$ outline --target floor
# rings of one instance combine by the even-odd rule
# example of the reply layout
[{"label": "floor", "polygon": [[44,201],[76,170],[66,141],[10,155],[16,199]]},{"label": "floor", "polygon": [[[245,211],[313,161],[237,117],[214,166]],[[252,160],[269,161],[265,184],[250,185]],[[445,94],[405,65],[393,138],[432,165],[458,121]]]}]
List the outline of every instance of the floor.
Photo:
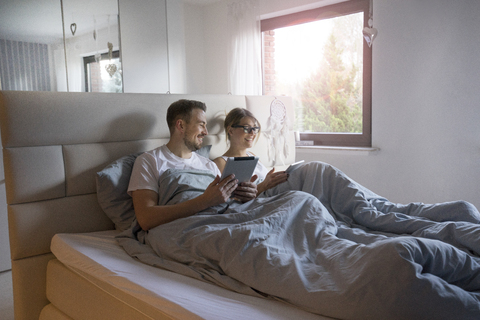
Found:
[{"label": "floor", "polygon": [[11,271],[0,272],[0,314],[2,320],[14,320],[13,305],[12,279],[12,275]]}]

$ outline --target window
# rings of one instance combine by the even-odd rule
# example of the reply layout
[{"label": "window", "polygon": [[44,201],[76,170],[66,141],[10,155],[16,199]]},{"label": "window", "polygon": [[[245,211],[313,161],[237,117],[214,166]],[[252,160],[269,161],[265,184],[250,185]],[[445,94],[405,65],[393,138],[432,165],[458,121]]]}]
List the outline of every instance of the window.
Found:
[{"label": "window", "polygon": [[[112,59],[109,59],[109,54],[105,53],[98,56],[98,60],[93,56],[84,57],[85,85],[85,92],[112,92],[116,93],[123,92],[122,77],[120,70],[121,70],[121,65],[119,55],[119,51],[112,51]],[[107,69],[109,66],[112,73],[112,75],[110,75]],[[112,64],[116,66],[110,66]]]},{"label": "window", "polygon": [[363,39],[362,31],[368,20],[369,4],[368,0],[355,0],[283,16],[261,20],[263,51],[263,93],[267,95],[284,95],[293,96],[296,116],[295,130],[300,132],[301,144],[309,144],[331,146],[352,146],[371,147],[371,50]]}]

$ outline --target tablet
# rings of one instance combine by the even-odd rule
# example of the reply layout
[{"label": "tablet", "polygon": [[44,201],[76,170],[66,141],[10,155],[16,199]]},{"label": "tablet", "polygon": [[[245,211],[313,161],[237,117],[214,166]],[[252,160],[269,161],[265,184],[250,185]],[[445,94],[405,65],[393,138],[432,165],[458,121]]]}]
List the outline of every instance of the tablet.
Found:
[{"label": "tablet", "polygon": [[301,164],[305,161],[304,160],[300,160],[300,161],[294,163],[289,166],[285,171],[287,173],[289,173],[294,170]]},{"label": "tablet", "polygon": [[229,157],[228,159],[221,178],[222,180],[226,177],[231,174],[235,174],[235,178],[240,182],[245,182],[250,181],[253,174],[259,158],[252,156],[247,157]]}]

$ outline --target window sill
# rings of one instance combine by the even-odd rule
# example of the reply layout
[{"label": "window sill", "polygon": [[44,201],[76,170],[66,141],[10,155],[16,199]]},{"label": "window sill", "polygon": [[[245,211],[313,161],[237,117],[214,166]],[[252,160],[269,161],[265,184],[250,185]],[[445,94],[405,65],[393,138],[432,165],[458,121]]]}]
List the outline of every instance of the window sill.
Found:
[{"label": "window sill", "polygon": [[306,153],[331,152],[335,153],[337,152],[346,153],[344,152],[350,153],[365,154],[367,155],[376,153],[381,149],[374,147],[346,147],[324,146],[296,146],[296,150]]}]

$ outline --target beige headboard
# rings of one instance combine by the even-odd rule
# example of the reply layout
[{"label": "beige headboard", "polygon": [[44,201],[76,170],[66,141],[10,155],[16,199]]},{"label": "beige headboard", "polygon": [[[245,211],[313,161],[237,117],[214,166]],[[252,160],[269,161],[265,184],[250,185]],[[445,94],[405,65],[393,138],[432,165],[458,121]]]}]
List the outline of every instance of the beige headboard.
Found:
[{"label": "beige headboard", "polygon": [[[261,122],[263,133],[253,151],[267,167],[291,164],[295,159],[295,147],[293,130],[294,114],[292,100],[287,97],[212,95],[140,94],[23,92],[15,91],[0,91],[0,122],[3,151],[11,252],[15,314],[15,319],[38,319],[41,310],[48,302],[45,295],[45,279],[47,262],[53,258],[49,248],[51,239],[55,233],[87,232],[114,229],[113,224],[99,207],[96,196],[95,173],[114,160],[124,155],[152,149],[168,141],[169,134],[165,119],[167,107],[173,102],[181,98],[201,100],[207,104],[207,117],[209,134],[203,144],[212,144],[211,158],[221,155],[226,147],[223,125],[224,116],[231,108],[242,107],[251,110]],[[279,127],[288,127],[288,134],[285,141],[280,139]]]}]

